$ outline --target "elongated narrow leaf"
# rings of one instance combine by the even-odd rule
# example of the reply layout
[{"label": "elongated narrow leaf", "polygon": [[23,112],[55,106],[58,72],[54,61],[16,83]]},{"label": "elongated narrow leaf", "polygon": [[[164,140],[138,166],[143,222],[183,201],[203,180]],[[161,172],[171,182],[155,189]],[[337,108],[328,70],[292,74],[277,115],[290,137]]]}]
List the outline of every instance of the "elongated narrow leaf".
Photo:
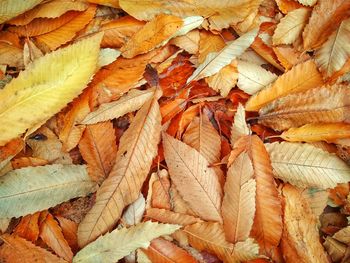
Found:
[{"label": "elongated narrow leaf", "polygon": [[222,68],[230,64],[232,60],[236,58],[242,54],[253,42],[258,33],[258,29],[255,29],[243,35],[236,40],[229,42],[221,51],[217,52],[213,52],[208,54],[204,62],[200,64],[190,77],[188,78],[187,83],[188,83],[194,80],[199,80],[205,77],[207,77],[219,72]]},{"label": "elongated narrow leaf", "polygon": [[262,90],[258,93],[251,97],[246,104],[246,110],[251,111],[256,111],[275,99],[282,97],[288,94],[305,91],[323,84],[322,77],[318,71],[315,63],[313,60],[309,60],[294,67],[289,71],[278,77],[276,81],[271,85]]},{"label": "elongated narrow leaf", "polygon": [[26,11],[41,3],[44,0],[30,0],[26,1],[16,0],[2,0],[0,4],[0,24],[1,24],[14,17],[25,12]]},{"label": "elongated narrow leaf", "polygon": [[177,189],[183,198],[190,206],[195,213],[203,219],[222,222],[222,219],[220,213],[222,190],[217,176],[213,168],[208,167],[209,165],[208,161],[196,150],[182,142],[173,138],[165,133],[163,136],[164,156],[168,166],[171,179],[174,183]]},{"label": "elongated narrow leaf", "polygon": [[169,235],[176,231],[181,226],[166,224],[159,224],[148,221],[148,222],[138,224],[129,228],[117,229],[101,237],[78,252],[78,254],[74,257],[73,262],[76,263],[80,262],[85,263],[92,262],[90,263],[100,262],[113,263],[126,256],[138,248],[147,248],[152,240],[163,235]]},{"label": "elongated narrow leaf", "polygon": [[251,62],[247,62],[245,61],[239,60],[237,70],[238,68],[238,81],[237,86],[242,90],[247,93],[252,95],[256,93],[266,86],[273,82],[278,76],[273,73],[266,70],[262,67],[258,65]]},{"label": "elongated narrow leaf", "polygon": [[78,165],[45,165],[47,166],[30,167],[14,170],[1,177],[0,178],[1,187],[0,188],[0,218],[6,218],[17,217],[29,214],[52,207],[58,204],[73,198],[86,195],[94,191],[96,186],[87,175],[86,166]]},{"label": "elongated narrow leaf", "polygon": [[231,128],[231,135],[230,140],[232,147],[236,141],[241,137],[250,134],[250,130],[248,126],[247,125],[245,118],[245,110],[243,106],[239,102],[236,113],[234,117],[234,121]]},{"label": "elongated narrow leaf", "polygon": [[29,262],[40,262],[61,263],[65,263],[66,261],[52,254],[48,251],[38,246],[36,246],[32,243],[20,237],[6,234],[1,236],[0,235],[0,239],[4,240],[4,244],[0,248],[0,260],[4,262],[18,263]]},{"label": "elongated narrow leaf", "polygon": [[228,169],[226,181],[224,189],[225,194],[223,199],[222,210],[226,240],[233,243],[246,240],[249,236],[253,222],[255,213],[255,201],[256,183],[253,178],[254,172],[252,164],[247,153],[246,152],[242,152]]},{"label": "elongated narrow leaf", "polygon": [[310,208],[306,200],[302,196],[301,191],[288,184],[283,187],[284,205],[284,229],[281,244],[283,255],[287,262],[320,262],[324,263],[329,262],[326,254],[319,240],[319,234],[317,228],[317,221]]},{"label": "elongated narrow leaf", "polygon": [[[18,77],[10,82],[4,89],[0,90],[0,99],[2,102],[0,106],[0,120],[1,124],[0,131],[0,145],[3,145],[10,140],[22,134],[25,130],[45,121],[59,111],[83,90],[90,79],[95,70],[97,61],[100,41],[102,36],[100,34],[49,54],[36,60],[24,71],[20,73]],[[60,74],[56,74],[59,70]]]},{"label": "elongated narrow leaf", "polygon": [[341,69],[349,58],[350,56],[350,18],[342,22],[339,27],[328,39],[322,46],[321,48],[317,50],[315,54],[317,63],[321,71],[324,72],[326,77],[330,77],[335,72]]},{"label": "elongated narrow leaf", "polygon": [[333,188],[339,183],[345,183],[350,181],[350,167],[338,157],[312,145],[307,144],[283,142],[279,143],[266,144],[266,147],[269,152],[275,176],[298,187],[312,187],[324,189]]},{"label": "elongated narrow leaf", "polygon": [[290,128],[289,130],[285,131],[281,134],[281,138],[288,141],[293,142],[310,142],[325,141],[330,143],[335,142],[339,139],[343,139],[350,138],[350,124],[342,123],[316,123],[312,124],[307,124],[301,127],[297,128]]},{"label": "elongated narrow leaf", "polygon": [[350,110],[349,106],[350,90],[347,85],[335,85],[331,86],[325,86],[320,88],[316,88],[305,92],[290,95],[276,100],[260,110],[259,123],[270,127],[276,130],[283,130],[304,125],[310,123],[325,123],[350,122]]},{"label": "elongated narrow leaf", "polygon": [[97,124],[89,125],[86,128],[82,138],[79,143],[79,149],[83,158],[87,162],[88,166],[88,170],[89,174],[95,181],[100,182],[108,176],[114,164],[117,153],[117,147],[116,142],[115,131],[111,122],[105,122]]},{"label": "elongated narrow leaf", "polygon": [[141,188],[148,173],[153,159],[157,153],[157,146],[160,138],[161,124],[161,117],[158,102],[158,92],[156,92],[153,99],[146,103],[138,112],[128,129],[121,138],[115,164],[109,176],[103,183],[97,192],[97,195],[95,204],[80,224],[78,230],[78,237],[79,245],[83,246],[97,238],[100,235],[105,233],[113,227],[114,227],[121,215],[124,208],[138,198]]},{"label": "elongated narrow leaf", "polygon": [[[225,236],[223,228],[219,223],[204,222],[202,223],[198,223],[185,227],[184,232],[187,233],[191,246],[192,246],[199,250],[204,250],[214,254],[218,256],[222,260],[226,263],[236,263],[257,258],[259,251],[259,247],[252,239],[248,239],[243,242],[239,242],[234,245],[230,243],[225,240]],[[242,245],[245,243],[247,245]]]},{"label": "elongated narrow leaf", "polygon": [[92,124],[118,118],[126,114],[140,109],[145,102],[151,99],[151,98],[154,93],[154,89],[141,90],[133,89],[125,95],[119,99],[115,101],[109,103],[101,104],[98,109],[88,114],[81,124]]},{"label": "elongated narrow leaf", "polygon": [[274,32],[272,39],[274,45],[287,44],[291,44],[298,39],[299,36],[301,36],[302,31],[308,20],[310,13],[309,9],[305,8],[300,8],[289,12],[288,12],[286,16],[281,19]]},{"label": "elongated narrow leaf", "polygon": [[147,209],[146,217],[164,223],[175,224],[184,226],[189,225],[203,221],[193,216],[181,213],[177,213],[169,210],[163,209],[153,208],[149,208],[151,209]]}]

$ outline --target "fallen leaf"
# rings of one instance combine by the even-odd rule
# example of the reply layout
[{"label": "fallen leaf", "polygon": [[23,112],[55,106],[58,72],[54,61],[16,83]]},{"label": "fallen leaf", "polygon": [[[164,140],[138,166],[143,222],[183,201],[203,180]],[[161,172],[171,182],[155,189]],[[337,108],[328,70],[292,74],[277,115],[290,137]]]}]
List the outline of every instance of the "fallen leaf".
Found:
[{"label": "fallen leaf", "polygon": [[78,250],[77,236],[77,232],[78,224],[75,222],[64,217],[56,215],[55,218],[57,219],[62,230],[63,235],[65,239],[69,245],[72,249],[73,253]]},{"label": "fallen leaf", "polygon": [[146,205],[145,200],[142,194],[141,193],[138,199],[137,199],[127,207],[125,211],[122,216],[121,220],[123,223],[123,225],[130,226],[135,225],[141,222],[143,215],[145,211]]},{"label": "fallen leaf", "polygon": [[29,0],[24,2],[20,0],[4,0],[1,5],[0,12],[0,24],[1,24],[20,14],[25,12],[26,11],[31,9],[42,2],[44,0]]},{"label": "fallen leaf", "polygon": [[40,212],[38,212],[31,215],[24,216],[14,230],[14,234],[15,234],[32,242],[34,242],[38,239],[40,231],[39,230],[39,220]]},{"label": "fallen leaf", "polygon": [[326,249],[331,258],[332,258],[333,262],[337,262],[341,260],[344,256],[346,252],[347,247],[346,246],[335,239],[331,237],[327,237],[323,245]]},{"label": "fallen leaf", "polygon": [[248,126],[247,125],[245,118],[245,110],[243,106],[239,103],[237,110],[234,117],[234,121],[231,128],[231,134],[230,141],[232,146],[234,146],[235,142],[241,137],[247,135],[249,135],[251,132]]},{"label": "fallen leaf", "polygon": [[191,54],[196,54],[198,51],[199,47],[198,47],[200,39],[200,35],[198,30],[193,30],[184,35],[176,37],[171,40],[170,43],[177,46]]},{"label": "fallen leaf", "polygon": [[149,218],[156,220],[163,223],[175,224],[183,226],[190,225],[195,223],[202,222],[202,220],[193,216],[181,213],[177,213],[169,210],[156,208],[149,208],[146,213],[146,217]]}]

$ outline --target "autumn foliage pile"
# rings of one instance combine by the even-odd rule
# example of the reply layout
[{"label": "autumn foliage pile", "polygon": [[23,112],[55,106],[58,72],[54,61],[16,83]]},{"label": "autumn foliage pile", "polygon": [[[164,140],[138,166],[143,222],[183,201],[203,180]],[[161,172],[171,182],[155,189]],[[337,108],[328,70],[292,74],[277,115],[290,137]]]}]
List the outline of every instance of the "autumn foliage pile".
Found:
[{"label": "autumn foliage pile", "polygon": [[350,214],[350,85],[350,0],[101,0],[0,0],[0,262],[82,262],[199,263],[238,262],[305,262],[350,262],[350,229],[347,218]]}]

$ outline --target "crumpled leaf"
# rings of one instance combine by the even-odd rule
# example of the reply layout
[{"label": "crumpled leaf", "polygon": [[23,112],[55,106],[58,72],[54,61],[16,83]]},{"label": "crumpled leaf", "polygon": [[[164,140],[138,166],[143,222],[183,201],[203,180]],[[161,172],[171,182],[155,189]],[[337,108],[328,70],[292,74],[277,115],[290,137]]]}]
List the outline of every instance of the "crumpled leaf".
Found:
[{"label": "crumpled leaf", "polygon": [[306,188],[313,187],[322,189],[333,188],[339,183],[345,183],[350,181],[350,167],[338,157],[310,144],[294,143],[285,142],[277,143],[265,144],[270,155],[271,163],[273,167],[275,176],[298,187]]},{"label": "crumpled leaf", "polygon": [[31,9],[42,2],[44,0],[30,0],[26,1],[16,0],[3,0],[0,5],[0,24],[1,24],[20,14],[25,12],[26,11]]},{"label": "crumpled leaf", "polygon": [[0,190],[0,218],[6,218],[17,217],[29,214],[52,207],[58,204],[73,198],[86,195],[94,191],[96,187],[95,183],[91,181],[87,174],[86,167],[81,165],[50,165],[34,167],[29,167],[11,171],[0,178],[1,187]]},{"label": "crumpled leaf", "polygon": [[[2,102],[0,108],[0,120],[2,124],[0,128],[0,146],[11,140],[37,124],[47,120],[61,109],[84,89],[95,69],[98,56],[99,47],[99,43],[102,36],[99,34],[57,51],[40,58],[28,66],[26,70],[21,72],[18,77],[6,85],[4,89],[0,90],[0,99]],[[59,69],[60,74],[56,74]],[[81,67],[82,63],[85,67]]]},{"label": "crumpled leaf", "polygon": [[90,263],[100,262],[113,263],[126,256],[138,248],[146,248],[150,245],[150,241],[156,238],[164,235],[168,235],[176,231],[181,226],[175,225],[154,223],[149,221],[127,228],[117,229],[98,238],[97,240],[80,250],[74,258],[72,263],[85,262],[92,262]]}]

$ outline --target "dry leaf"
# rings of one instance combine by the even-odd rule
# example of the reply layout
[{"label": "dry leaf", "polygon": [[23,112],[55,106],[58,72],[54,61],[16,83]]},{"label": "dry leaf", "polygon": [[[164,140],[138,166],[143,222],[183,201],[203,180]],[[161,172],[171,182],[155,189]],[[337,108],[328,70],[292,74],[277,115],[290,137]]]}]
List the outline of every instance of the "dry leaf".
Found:
[{"label": "dry leaf", "polygon": [[86,195],[92,192],[96,189],[96,185],[92,182],[87,174],[86,167],[79,165],[45,165],[47,166],[30,167],[14,170],[1,177],[0,178],[1,187],[0,192],[0,218],[6,218],[17,217],[29,214],[52,207],[58,204],[73,198]]},{"label": "dry leaf", "polygon": [[[68,47],[49,54],[43,57],[39,58],[24,71],[20,73],[17,78],[12,80],[4,89],[0,90],[0,98],[3,102],[0,108],[0,120],[2,124],[0,131],[0,145],[3,145],[10,140],[22,134],[25,130],[34,126],[39,123],[48,119],[54,114],[61,110],[64,106],[80,93],[87,83],[94,72],[96,65],[101,35],[96,35]],[[83,68],[78,66],[82,64],[86,65]],[[57,74],[59,68],[61,73]],[[62,81],[63,75],[66,78]],[[41,74],[44,70],[45,74]]]},{"label": "dry leaf", "polygon": [[245,118],[245,110],[243,106],[239,102],[236,113],[234,117],[234,121],[231,128],[231,135],[230,140],[232,147],[236,141],[241,137],[247,135],[249,135],[251,132],[248,126],[247,125]]},{"label": "dry leaf", "polygon": [[333,262],[339,262],[344,256],[346,252],[347,248],[348,247],[335,239],[331,237],[327,237],[323,245],[326,249],[331,258],[332,258]]},{"label": "dry leaf", "polygon": [[205,60],[208,54],[212,52],[218,52],[224,48],[225,46],[225,42],[223,38],[219,35],[217,35],[209,31],[201,30],[199,36],[200,34],[200,37],[198,49],[198,63],[202,64]]},{"label": "dry leaf", "polygon": [[154,207],[154,208],[158,208],[171,209],[171,196],[170,189],[171,185],[169,177],[167,170],[162,170],[156,172],[152,174],[150,179],[149,182],[148,201],[147,199],[148,204],[147,208]]},{"label": "dry leaf", "polygon": [[28,240],[32,242],[34,242],[38,239],[39,235],[39,220],[40,212],[37,212],[36,214],[24,216],[14,230],[14,234],[15,234]]},{"label": "dry leaf", "polygon": [[172,212],[172,211],[164,209],[152,208],[148,208],[150,209],[147,209],[146,217],[164,223],[175,224],[184,226],[189,225],[203,221],[193,216],[181,213]]},{"label": "dry leaf", "polygon": [[[167,163],[171,179],[184,200],[188,203],[192,210],[199,216],[204,219],[221,222],[222,220],[220,211],[222,194],[222,190],[217,176],[213,168],[208,167],[209,165],[208,161],[198,151],[182,142],[177,140],[166,134],[163,134],[163,142],[165,159]],[[199,202],[202,205],[198,206]]]},{"label": "dry leaf", "polygon": [[123,214],[122,218],[121,219],[124,225],[128,226],[135,225],[138,223],[140,223],[143,217],[143,215],[145,211],[146,205],[145,200],[142,194],[140,194],[139,198],[129,205]]},{"label": "dry leaf", "polygon": [[73,252],[73,253],[78,250],[77,237],[77,230],[78,226],[77,223],[64,217],[55,215],[55,217],[58,221],[62,230],[63,235],[65,239],[68,243],[71,248],[72,248]]},{"label": "dry leaf", "polygon": [[322,75],[318,71],[315,63],[313,60],[309,60],[294,67],[289,71],[278,77],[276,81],[272,84],[259,92],[250,98],[246,104],[246,111],[256,111],[276,99],[284,96],[291,93],[294,93],[308,90],[315,87],[323,85]]},{"label": "dry leaf", "polygon": [[117,155],[117,147],[116,142],[115,131],[111,122],[103,122],[97,124],[89,125],[88,124],[86,128],[82,138],[79,143],[79,149],[83,158],[87,162],[88,166],[88,172],[91,178],[95,181],[100,183],[108,176],[115,162],[115,159]]},{"label": "dry leaf", "polygon": [[169,42],[174,45],[175,45],[191,54],[195,54],[198,52],[199,46],[198,48],[200,37],[200,35],[198,30],[193,30],[182,36],[177,36],[179,37],[174,38]]},{"label": "dry leaf", "polygon": [[176,225],[153,223],[149,221],[144,223],[140,223],[134,226],[127,228],[117,229],[100,237],[95,241],[79,251],[73,260],[73,263],[82,262],[108,262],[113,263],[126,256],[138,248],[147,248],[153,239],[161,236],[170,234],[180,228]]},{"label": "dry leaf", "polygon": [[44,0],[32,0],[24,1],[24,2],[20,0],[5,0],[1,2],[0,11],[0,24],[1,24],[20,14],[25,12],[26,11],[31,9],[42,2]]},{"label": "dry leaf", "polygon": [[281,242],[283,255],[287,262],[321,262],[328,263],[327,254],[326,254],[319,240],[319,236],[316,224],[318,223],[307,202],[302,196],[300,191],[292,186],[287,184],[283,187],[284,205],[284,224],[283,237]]},{"label": "dry leaf", "polygon": [[255,212],[255,202],[256,182],[253,178],[254,172],[252,164],[247,153],[243,151],[235,160],[228,170],[224,191],[225,192],[222,205],[223,224],[225,232],[226,240],[233,243],[246,240],[249,236],[253,223]]},{"label": "dry leaf", "polygon": [[334,188],[339,183],[350,182],[350,167],[338,157],[312,145],[307,144],[283,142],[279,143],[266,144],[266,147],[270,155],[271,161],[274,171],[275,176],[296,186],[305,188],[310,187],[314,187],[323,189]]},{"label": "dry leaf", "polygon": [[149,101],[139,110],[131,124],[120,140],[119,147],[115,164],[109,176],[103,183],[97,192],[96,203],[86,216],[79,226],[78,233],[79,246],[83,246],[97,238],[101,234],[105,233],[112,228],[120,217],[123,209],[137,199],[143,183],[150,169],[153,159],[157,153],[157,146],[160,138],[161,124],[161,119],[159,107],[157,100],[159,92],[155,92],[154,98]]}]

